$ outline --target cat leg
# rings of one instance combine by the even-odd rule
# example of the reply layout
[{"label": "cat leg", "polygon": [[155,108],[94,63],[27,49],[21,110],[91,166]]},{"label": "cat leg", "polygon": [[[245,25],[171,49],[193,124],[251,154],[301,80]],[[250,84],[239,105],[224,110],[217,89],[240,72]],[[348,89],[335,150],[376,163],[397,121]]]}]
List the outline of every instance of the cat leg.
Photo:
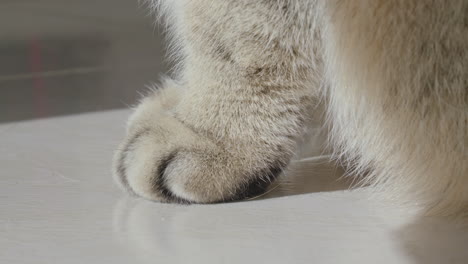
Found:
[{"label": "cat leg", "polygon": [[403,200],[418,201],[432,214],[453,214],[468,209],[468,41],[468,0],[442,1],[427,1],[409,0],[393,1],[381,0],[345,1],[333,0],[327,2],[324,15],[326,28],[323,33],[327,78],[330,82],[330,94],[329,114],[333,121],[332,133],[336,145],[358,170],[371,168],[372,172],[366,180],[396,200]]},{"label": "cat leg", "polygon": [[304,124],[311,107],[316,88],[319,84],[320,63],[316,56],[317,47],[310,45],[316,35],[313,7],[315,1],[286,1],[222,0],[216,1],[202,0],[184,1],[178,0],[161,3],[165,8],[174,38],[173,42],[180,62],[178,80],[166,82],[161,89],[142,101],[130,119],[127,136],[115,156],[114,174],[124,188],[144,198],[165,202],[198,203],[209,203],[242,199],[260,194],[278,177],[288,164],[296,149],[296,140],[304,133]]}]

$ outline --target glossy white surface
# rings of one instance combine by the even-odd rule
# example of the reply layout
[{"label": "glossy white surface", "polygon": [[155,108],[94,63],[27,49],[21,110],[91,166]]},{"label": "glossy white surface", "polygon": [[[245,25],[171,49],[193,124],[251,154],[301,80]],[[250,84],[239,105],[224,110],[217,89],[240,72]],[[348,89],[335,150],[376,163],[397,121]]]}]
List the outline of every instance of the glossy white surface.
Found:
[{"label": "glossy white surface", "polygon": [[112,182],[110,168],[112,152],[123,133],[127,111],[111,111],[99,113],[4,124],[0,128],[0,263],[254,263],[412,263],[416,264],[449,263],[468,263],[468,236],[466,230],[451,223],[438,219],[418,219],[410,209],[401,208],[371,198],[364,189],[346,191],[347,184],[338,180],[324,162],[297,163],[289,180],[260,200],[226,204],[185,206],[154,203],[129,197],[119,191]]}]

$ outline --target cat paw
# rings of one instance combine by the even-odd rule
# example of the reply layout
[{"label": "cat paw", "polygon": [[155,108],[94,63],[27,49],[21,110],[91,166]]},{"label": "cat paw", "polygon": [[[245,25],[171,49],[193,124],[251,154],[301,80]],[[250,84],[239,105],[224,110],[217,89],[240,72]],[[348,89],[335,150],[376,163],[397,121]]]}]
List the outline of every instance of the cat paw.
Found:
[{"label": "cat paw", "polygon": [[244,199],[256,196],[266,191],[269,185],[280,175],[288,160],[287,155],[279,153],[258,159],[258,153],[254,154],[255,150],[241,152],[226,148],[223,144],[198,133],[178,120],[171,112],[171,107],[178,101],[177,90],[169,87],[144,100],[138,107],[130,119],[126,138],[117,151],[114,160],[114,176],[121,187],[129,192],[147,199],[164,202],[187,203],[210,203],[231,201]]}]

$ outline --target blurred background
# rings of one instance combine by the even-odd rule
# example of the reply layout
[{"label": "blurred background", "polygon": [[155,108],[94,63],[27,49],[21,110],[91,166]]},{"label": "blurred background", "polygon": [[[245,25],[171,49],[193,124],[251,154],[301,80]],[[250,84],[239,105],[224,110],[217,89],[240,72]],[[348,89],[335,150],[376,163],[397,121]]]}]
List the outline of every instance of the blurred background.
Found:
[{"label": "blurred background", "polygon": [[161,30],[154,22],[153,18],[138,0],[84,0],[74,1],[52,0],[0,0],[0,123],[56,116],[121,108],[134,104],[139,97],[138,92],[145,90],[145,85],[158,81],[160,74],[166,71]]}]

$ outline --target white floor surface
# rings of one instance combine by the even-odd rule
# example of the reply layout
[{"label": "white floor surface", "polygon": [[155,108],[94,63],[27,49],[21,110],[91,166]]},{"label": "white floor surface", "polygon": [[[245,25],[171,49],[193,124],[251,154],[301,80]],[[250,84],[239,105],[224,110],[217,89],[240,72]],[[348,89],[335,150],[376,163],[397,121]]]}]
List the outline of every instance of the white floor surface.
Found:
[{"label": "white floor surface", "polygon": [[373,199],[365,189],[349,190],[335,177],[327,178],[313,173],[323,171],[323,163],[300,165],[291,170],[290,186],[273,191],[263,199],[226,204],[185,206],[156,203],[126,196],[113,184],[110,170],[112,153],[123,133],[128,111],[119,110],[106,112],[11,123],[0,125],[0,263],[16,264],[31,263],[113,263],[334,263],[372,263],[389,264],[400,263],[429,264],[468,263],[468,232],[445,220],[416,218],[412,210]]}]

